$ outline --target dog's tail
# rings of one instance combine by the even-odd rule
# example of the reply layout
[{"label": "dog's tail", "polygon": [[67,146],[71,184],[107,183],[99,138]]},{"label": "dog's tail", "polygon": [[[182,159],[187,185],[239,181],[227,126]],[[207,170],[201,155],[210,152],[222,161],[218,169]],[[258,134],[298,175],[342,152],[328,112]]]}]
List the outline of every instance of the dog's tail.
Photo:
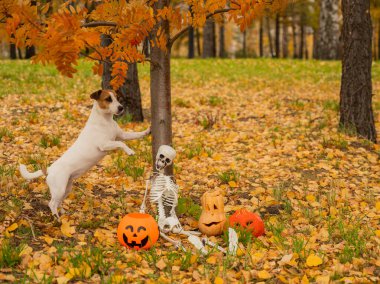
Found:
[{"label": "dog's tail", "polygon": [[46,175],[46,169],[39,170],[35,172],[32,173],[28,171],[25,165],[21,164],[20,163],[19,170],[20,172],[23,177],[28,180],[34,179],[44,175]]}]

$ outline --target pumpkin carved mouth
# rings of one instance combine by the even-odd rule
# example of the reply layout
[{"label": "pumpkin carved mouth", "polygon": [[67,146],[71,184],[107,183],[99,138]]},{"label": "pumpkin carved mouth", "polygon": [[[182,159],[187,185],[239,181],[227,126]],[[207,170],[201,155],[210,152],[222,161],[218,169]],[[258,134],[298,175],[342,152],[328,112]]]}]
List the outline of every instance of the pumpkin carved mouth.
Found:
[{"label": "pumpkin carved mouth", "polygon": [[128,242],[128,239],[126,235],[124,233],[123,235],[123,239],[126,245],[133,248],[134,247],[138,247],[140,248],[144,247],[147,243],[149,239],[149,236],[147,236],[143,239],[142,239],[140,244],[136,243],[136,241]]},{"label": "pumpkin carved mouth", "polygon": [[222,222],[212,222],[204,224],[205,226],[210,227],[214,225],[217,225],[221,223]]}]

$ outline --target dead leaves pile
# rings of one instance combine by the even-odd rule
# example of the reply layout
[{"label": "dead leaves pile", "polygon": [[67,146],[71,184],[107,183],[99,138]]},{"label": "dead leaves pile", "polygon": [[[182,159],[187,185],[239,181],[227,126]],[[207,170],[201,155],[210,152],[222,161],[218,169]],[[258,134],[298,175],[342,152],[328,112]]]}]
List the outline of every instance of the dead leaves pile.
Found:
[{"label": "dead leaves pile", "polygon": [[[2,100],[0,116],[8,118],[0,122],[2,137],[0,144],[1,171],[0,218],[1,249],[0,254],[0,281],[13,281],[25,279],[40,283],[52,281],[59,283],[82,281],[93,283],[104,281],[115,283],[142,281],[165,283],[178,282],[233,283],[237,281],[279,283],[328,283],[332,282],[359,283],[380,281],[380,183],[379,146],[338,132],[337,112],[331,106],[332,99],[337,101],[339,83],[321,79],[318,85],[307,79],[287,81],[275,80],[268,82],[256,77],[255,84],[212,79],[200,87],[173,81],[173,121],[174,143],[177,153],[175,175],[183,198],[188,198],[199,204],[199,198],[206,190],[219,188],[225,192],[225,208],[227,215],[243,207],[261,214],[266,224],[266,236],[250,241],[243,238],[236,257],[224,256],[216,251],[202,257],[185,242],[189,252],[178,251],[160,239],[156,247],[148,252],[130,252],[117,244],[116,235],[118,220],[127,213],[138,210],[143,195],[146,177],[151,173],[149,139],[127,143],[136,153],[136,157],[128,158],[122,153],[113,153],[83,177],[76,181],[73,192],[62,207],[66,210],[61,223],[56,222],[50,215],[47,205],[49,195],[43,178],[26,183],[15,170],[19,161],[29,164],[31,169],[51,163],[73,142],[86,120],[91,101],[71,90],[65,101],[58,101],[52,96],[43,97],[31,94],[27,97],[9,95]],[[186,213],[181,218],[185,229],[194,229],[197,223],[194,214]],[[142,124],[128,123],[122,127],[140,131],[148,126],[147,122]],[[142,78],[143,93],[148,93],[148,81]],[[212,240],[225,247],[223,238]],[[40,141],[43,135],[50,137],[48,142]],[[149,100],[144,96],[144,105],[148,108]],[[380,85],[374,85],[375,92],[380,90]],[[89,93],[96,87],[89,85]]]}]

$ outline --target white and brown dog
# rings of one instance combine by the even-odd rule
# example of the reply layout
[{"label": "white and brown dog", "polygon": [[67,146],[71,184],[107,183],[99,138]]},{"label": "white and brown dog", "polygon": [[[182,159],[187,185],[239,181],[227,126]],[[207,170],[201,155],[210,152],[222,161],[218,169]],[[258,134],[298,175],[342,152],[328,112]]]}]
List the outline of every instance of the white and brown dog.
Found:
[{"label": "white and brown dog", "polygon": [[62,202],[70,192],[72,188],[73,180],[83,174],[96,164],[110,151],[120,148],[129,155],[134,155],[134,151],[125,145],[122,141],[142,138],[150,133],[150,128],[140,132],[124,132],[113,119],[113,115],[120,115],[123,111],[123,107],[118,101],[115,92],[111,90],[100,90],[93,93],[90,97],[95,100],[90,116],[84,128],[75,142],[64,154],[49,167],[32,173],[28,172],[26,166],[21,164],[19,169],[22,176],[26,179],[30,180],[47,174],[46,180],[50,190],[51,196],[51,200],[49,206],[53,214],[59,219],[58,209]]}]

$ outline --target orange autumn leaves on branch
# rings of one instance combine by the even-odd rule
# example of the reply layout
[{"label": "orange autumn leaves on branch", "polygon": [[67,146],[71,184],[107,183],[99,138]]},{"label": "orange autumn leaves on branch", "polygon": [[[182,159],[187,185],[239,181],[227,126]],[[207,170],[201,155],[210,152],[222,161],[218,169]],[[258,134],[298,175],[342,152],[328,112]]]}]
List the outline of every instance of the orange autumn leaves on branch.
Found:
[{"label": "orange autumn leaves on branch", "polygon": [[[95,74],[102,74],[103,61],[112,65],[112,75],[111,85],[116,89],[122,85],[125,79],[128,68],[128,63],[142,62],[147,61],[142,51],[142,44],[147,37],[152,47],[156,46],[166,51],[170,48],[173,42],[187,30],[189,26],[200,27],[204,25],[207,18],[214,17],[221,17],[225,14],[228,20],[235,22],[243,30],[252,23],[254,18],[264,13],[266,9],[278,9],[285,6],[288,1],[276,0],[209,0],[203,1],[195,0],[173,1],[171,5],[154,11],[153,6],[158,1],[152,0],[113,0],[95,1],[91,0],[67,1],[53,11],[49,5],[40,1],[18,0],[2,0],[0,6],[0,13],[1,29],[6,31],[7,40],[14,43],[20,47],[35,45],[38,49],[38,55],[34,57],[34,62],[39,62],[44,64],[53,63],[61,73],[69,77],[73,76],[79,58],[83,56],[87,59],[95,61],[93,69]],[[160,25],[162,21],[168,21],[170,29],[171,38],[167,38]],[[111,43],[107,46],[101,46],[101,34],[110,35]],[[85,53],[86,48],[90,53]],[[91,11],[87,8],[92,6]]]}]

